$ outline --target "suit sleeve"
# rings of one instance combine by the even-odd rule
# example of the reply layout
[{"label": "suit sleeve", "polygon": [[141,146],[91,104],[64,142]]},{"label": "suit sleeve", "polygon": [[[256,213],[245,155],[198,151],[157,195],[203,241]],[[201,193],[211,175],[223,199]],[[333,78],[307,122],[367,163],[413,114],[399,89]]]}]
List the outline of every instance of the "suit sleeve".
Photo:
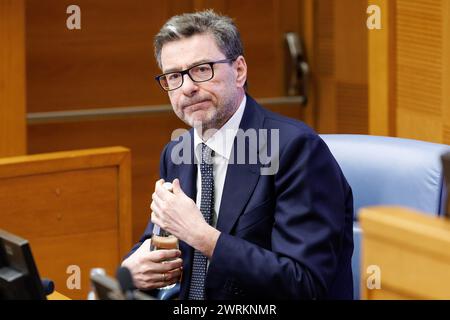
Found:
[{"label": "suit sleeve", "polygon": [[231,275],[249,295],[254,295],[263,292],[265,297],[292,299],[319,299],[327,296],[327,292],[335,277],[343,242],[346,216],[346,197],[341,172],[325,143],[317,135],[312,135],[294,137],[281,151],[279,171],[274,177],[276,198],[274,212],[268,212],[274,219],[271,237],[271,250],[265,249],[238,237],[222,233],[219,238],[210,263],[208,276],[215,277]]}]

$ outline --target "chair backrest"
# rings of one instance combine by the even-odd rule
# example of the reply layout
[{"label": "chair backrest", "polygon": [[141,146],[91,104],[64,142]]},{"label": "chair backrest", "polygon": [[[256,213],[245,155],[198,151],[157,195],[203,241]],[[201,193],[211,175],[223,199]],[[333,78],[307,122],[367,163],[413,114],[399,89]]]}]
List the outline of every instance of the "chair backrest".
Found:
[{"label": "chair backrest", "polygon": [[430,214],[439,215],[445,211],[444,187],[441,160],[441,154],[450,151],[450,146],[408,139],[364,135],[326,134],[321,136],[336,159],[353,191],[354,209],[354,251],[352,259],[354,299],[360,299],[360,251],[362,232],[357,221],[359,209],[366,206],[381,205],[398,205],[412,208]]},{"label": "chair backrest", "polygon": [[398,205],[412,208],[431,214],[440,214],[445,211],[441,155],[446,152],[450,151],[450,146],[446,145],[400,138],[360,135],[331,134],[321,136],[331,150],[353,190],[354,201],[355,221],[360,208],[373,205]]}]

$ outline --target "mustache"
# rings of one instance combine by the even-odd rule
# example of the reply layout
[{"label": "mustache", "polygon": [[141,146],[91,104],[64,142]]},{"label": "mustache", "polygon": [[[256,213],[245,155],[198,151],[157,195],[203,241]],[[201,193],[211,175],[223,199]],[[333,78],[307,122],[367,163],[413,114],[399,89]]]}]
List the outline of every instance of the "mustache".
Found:
[{"label": "mustache", "polygon": [[181,108],[183,109],[192,105],[203,102],[211,100],[208,98],[194,98],[196,99],[192,99],[185,101],[181,104]]}]

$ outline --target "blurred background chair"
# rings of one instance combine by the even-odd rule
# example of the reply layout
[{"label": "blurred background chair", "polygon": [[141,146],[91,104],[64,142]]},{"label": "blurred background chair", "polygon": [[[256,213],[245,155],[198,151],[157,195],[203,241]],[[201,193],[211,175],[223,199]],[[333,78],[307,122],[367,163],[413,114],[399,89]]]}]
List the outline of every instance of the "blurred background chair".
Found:
[{"label": "blurred background chair", "polygon": [[338,162],[353,191],[354,207],[354,243],[355,247],[352,259],[354,294],[355,299],[360,299],[360,249],[362,233],[358,221],[359,208],[376,205],[397,205],[416,209],[431,215],[442,215],[445,209],[444,189],[441,159],[443,153],[450,151],[450,146],[446,145],[401,138],[361,135],[331,134],[325,134],[321,136]]}]

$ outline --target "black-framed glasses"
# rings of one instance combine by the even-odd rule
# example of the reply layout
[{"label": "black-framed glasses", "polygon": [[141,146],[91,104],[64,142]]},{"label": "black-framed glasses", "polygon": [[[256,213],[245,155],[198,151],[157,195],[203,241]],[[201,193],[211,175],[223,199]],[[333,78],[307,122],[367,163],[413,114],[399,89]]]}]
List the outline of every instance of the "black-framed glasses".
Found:
[{"label": "black-framed glasses", "polygon": [[221,63],[229,63],[234,61],[237,59],[225,59],[217,61],[200,63],[184,70],[176,72],[171,72],[160,75],[154,78],[165,91],[171,91],[179,88],[183,85],[184,81],[184,75],[187,74],[193,82],[205,82],[211,80],[214,76],[214,64]]}]

